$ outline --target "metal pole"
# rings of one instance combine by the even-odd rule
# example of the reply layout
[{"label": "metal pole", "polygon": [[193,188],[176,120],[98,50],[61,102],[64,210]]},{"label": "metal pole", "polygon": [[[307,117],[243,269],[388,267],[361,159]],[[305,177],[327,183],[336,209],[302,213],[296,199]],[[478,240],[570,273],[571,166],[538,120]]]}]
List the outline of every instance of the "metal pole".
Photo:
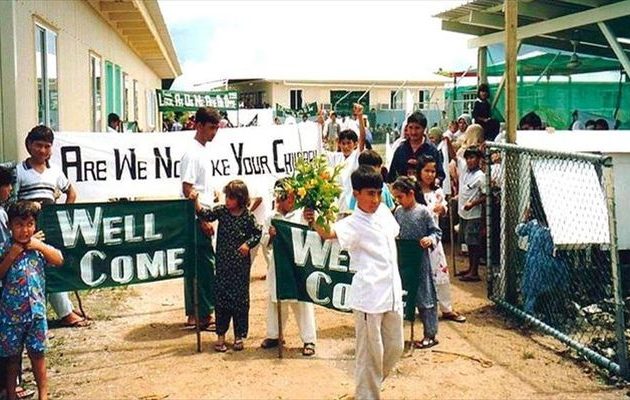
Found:
[{"label": "metal pole", "polygon": [[486,256],[487,278],[487,292],[488,298],[493,299],[493,281],[494,271],[492,248],[492,241],[493,237],[492,232],[492,218],[497,217],[493,215],[492,204],[493,200],[492,196],[491,167],[491,161],[489,148],[486,147],[485,155],[486,163],[486,239]]},{"label": "metal pole", "polygon": [[621,279],[621,272],[618,255],[616,219],[615,209],[614,174],[612,159],[608,159],[603,169],[605,190],[606,190],[610,239],[610,257],[612,274],[616,319],[617,355],[617,359],[620,369],[620,374],[627,379],[628,375],[628,358],[627,345],[625,335],[625,321],[624,312],[625,306],[623,298]]},{"label": "metal pole", "polygon": [[[450,259],[452,267],[453,276],[456,276],[457,272],[456,260],[455,255],[455,248],[456,244],[454,226],[453,216],[454,212],[457,208],[457,202],[450,199],[449,204],[449,214],[450,236]],[[455,206],[452,205],[455,204]]]},{"label": "metal pole", "polygon": [[531,324],[545,333],[550,335],[565,344],[574,349],[591,361],[599,366],[608,370],[615,374],[620,374],[621,370],[620,366],[616,363],[604,357],[563,333],[533,317],[508,303],[500,299],[494,299],[495,303],[517,317]]}]

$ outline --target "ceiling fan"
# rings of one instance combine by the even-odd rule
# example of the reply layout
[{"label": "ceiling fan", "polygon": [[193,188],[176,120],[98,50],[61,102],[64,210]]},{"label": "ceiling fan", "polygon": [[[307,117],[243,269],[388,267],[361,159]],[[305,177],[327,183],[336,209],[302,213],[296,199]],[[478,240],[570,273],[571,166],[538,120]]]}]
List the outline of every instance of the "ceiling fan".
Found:
[{"label": "ceiling fan", "polygon": [[582,63],[576,51],[579,41],[575,40],[571,40],[571,42],[573,46],[573,52],[566,66],[567,68],[571,69],[578,68]]}]

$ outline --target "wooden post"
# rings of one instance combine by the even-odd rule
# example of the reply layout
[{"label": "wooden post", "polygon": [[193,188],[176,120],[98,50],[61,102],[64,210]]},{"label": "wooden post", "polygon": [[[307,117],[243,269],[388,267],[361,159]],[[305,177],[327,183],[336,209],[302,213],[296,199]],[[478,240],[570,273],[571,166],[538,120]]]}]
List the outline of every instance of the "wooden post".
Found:
[{"label": "wooden post", "polygon": [[478,47],[477,63],[478,79],[477,81],[478,85],[485,83],[486,84],[488,83],[487,74],[487,47]]},{"label": "wooden post", "polygon": [[283,343],[284,341],[283,336],[282,315],[281,307],[281,303],[280,299],[277,299],[277,307],[278,329],[278,355],[279,359],[283,359]]},{"label": "wooden post", "polygon": [[506,73],[506,108],[505,112],[506,118],[507,142],[512,144],[516,143],[517,117],[517,43],[518,11],[518,1],[509,0],[505,0],[504,4],[505,16],[505,51]]}]

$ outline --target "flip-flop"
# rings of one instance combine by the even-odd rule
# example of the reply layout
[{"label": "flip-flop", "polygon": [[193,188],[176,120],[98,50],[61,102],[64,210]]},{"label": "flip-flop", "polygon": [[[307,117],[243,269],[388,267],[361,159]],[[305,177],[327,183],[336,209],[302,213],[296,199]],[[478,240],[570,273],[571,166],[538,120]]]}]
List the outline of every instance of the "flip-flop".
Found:
[{"label": "flip-flop", "polygon": [[458,313],[454,312],[449,312],[451,313],[443,313],[442,316],[443,319],[460,323],[463,323],[467,321],[466,317]]},{"label": "flip-flop", "polygon": [[59,324],[61,327],[65,327],[78,328],[88,327],[91,325],[90,321],[83,319],[77,320],[73,322],[67,322],[62,319],[60,321],[59,319]]},{"label": "flip-flop", "polygon": [[239,339],[235,340],[235,341],[233,345],[233,350],[236,351],[241,351],[244,349],[244,345],[243,340]]},{"label": "flip-flop", "polygon": [[22,387],[18,386],[15,393],[17,399],[28,399],[34,396],[35,395],[35,391],[30,389],[26,389]]},{"label": "flip-flop", "polygon": [[225,343],[216,343],[214,346],[214,348],[215,352],[219,352],[223,353],[227,351],[228,349]]},{"label": "flip-flop", "polygon": [[308,357],[313,356],[315,353],[315,344],[313,343],[305,343],[302,350],[302,355]]},{"label": "flip-flop", "polygon": [[421,349],[427,349],[435,346],[439,344],[438,340],[434,338],[425,338],[420,341],[415,341],[414,344],[415,347]]},{"label": "flip-flop", "polygon": [[468,270],[464,271],[459,271],[454,274],[454,276],[458,277],[467,275],[471,272]]},{"label": "flip-flop", "polygon": [[459,277],[459,280],[463,282],[479,282],[481,281],[480,277],[476,276],[465,275]]}]

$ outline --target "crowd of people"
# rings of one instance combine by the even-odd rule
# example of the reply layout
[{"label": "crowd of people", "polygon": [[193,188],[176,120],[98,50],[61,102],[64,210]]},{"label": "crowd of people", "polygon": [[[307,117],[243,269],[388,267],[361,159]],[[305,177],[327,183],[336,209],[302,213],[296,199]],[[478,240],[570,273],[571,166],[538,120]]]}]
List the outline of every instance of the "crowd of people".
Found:
[{"label": "crowd of people", "polygon": [[[444,319],[462,323],[467,319],[455,310],[452,300],[447,262],[441,240],[440,218],[448,212],[449,201],[456,198],[460,240],[468,252],[469,268],[459,273],[462,282],[479,282],[479,264],[483,254],[482,211],[485,198],[484,168],[491,168],[494,181],[500,181],[500,159],[494,154],[492,166],[484,165],[482,154],[485,139],[494,138],[486,132],[493,124],[482,107],[476,117],[475,124],[466,113],[449,124],[446,133],[435,127],[427,131],[427,119],[420,111],[409,115],[396,142],[390,169],[384,168],[381,156],[368,148],[369,138],[362,107],[355,104],[353,116],[339,120],[334,112],[318,118],[330,166],[342,165],[338,220],[329,231],[317,224],[315,210],[297,209],[295,195],[281,178],[274,184],[274,210],[263,219],[253,216],[260,202],[242,180],[232,180],[223,188],[224,204],[209,208],[200,201],[200,195],[215,190],[208,186],[210,172],[205,155],[219,128],[225,126],[225,117],[213,108],[200,108],[191,119],[195,135],[181,160],[181,188],[183,197],[195,202],[198,236],[198,263],[197,288],[189,268],[184,275],[186,325],[216,331],[215,352],[228,351],[227,334],[231,323],[234,339],[230,345],[234,351],[243,350],[249,327],[249,283],[253,255],[259,250],[268,262],[267,336],[259,346],[266,349],[280,346],[273,249],[275,229],[270,221],[277,219],[310,225],[324,238],[336,238],[351,255],[351,269],[356,271],[352,281],[351,307],[355,313],[357,398],[379,398],[382,382],[401,355],[403,347],[402,292],[395,243],[396,238],[415,240],[424,253],[418,261],[419,284],[416,303],[424,329],[424,336],[413,345],[424,350],[438,344],[438,311]],[[47,399],[45,358],[46,310],[44,264],[61,265],[64,259],[59,251],[46,244],[36,226],[41,205],[56,202],[61,196],[67,204],[77,199],[76,191],[61,169],[50,162],[54,137],[53,131],[43,125],[30,130],[25,142],[29,157],[17,165],[15,187],[17,201],[0,210],[0,278],[3,286],[0,307],[0,354],[7,396],[10,400],[28,395],[19,385],[21,355],[25,347],[32,363],[40,399]],[[303,345],[302,354],[307,357],[315,355],[317,332],[313,303],[283,302],[282,318],[286,318],[289,306],[296,316]],[[67,293],[49,294],[48,299],[63,326],[83,327],[91,324],[86,315],[74,309]],[[13,173],[3,168],[0,172],[0,203],[6,203],[12,191]],[[540,117],[530,112],[521,122],[521,129],[540,129]],[[113,116],[107,122],[113,131],[120,131],[120,119]],[[216,254],[211,240],[215,235],[212,221],[218,221]],[[194,305],[194,290],[198,295],[198,315]]]}]

